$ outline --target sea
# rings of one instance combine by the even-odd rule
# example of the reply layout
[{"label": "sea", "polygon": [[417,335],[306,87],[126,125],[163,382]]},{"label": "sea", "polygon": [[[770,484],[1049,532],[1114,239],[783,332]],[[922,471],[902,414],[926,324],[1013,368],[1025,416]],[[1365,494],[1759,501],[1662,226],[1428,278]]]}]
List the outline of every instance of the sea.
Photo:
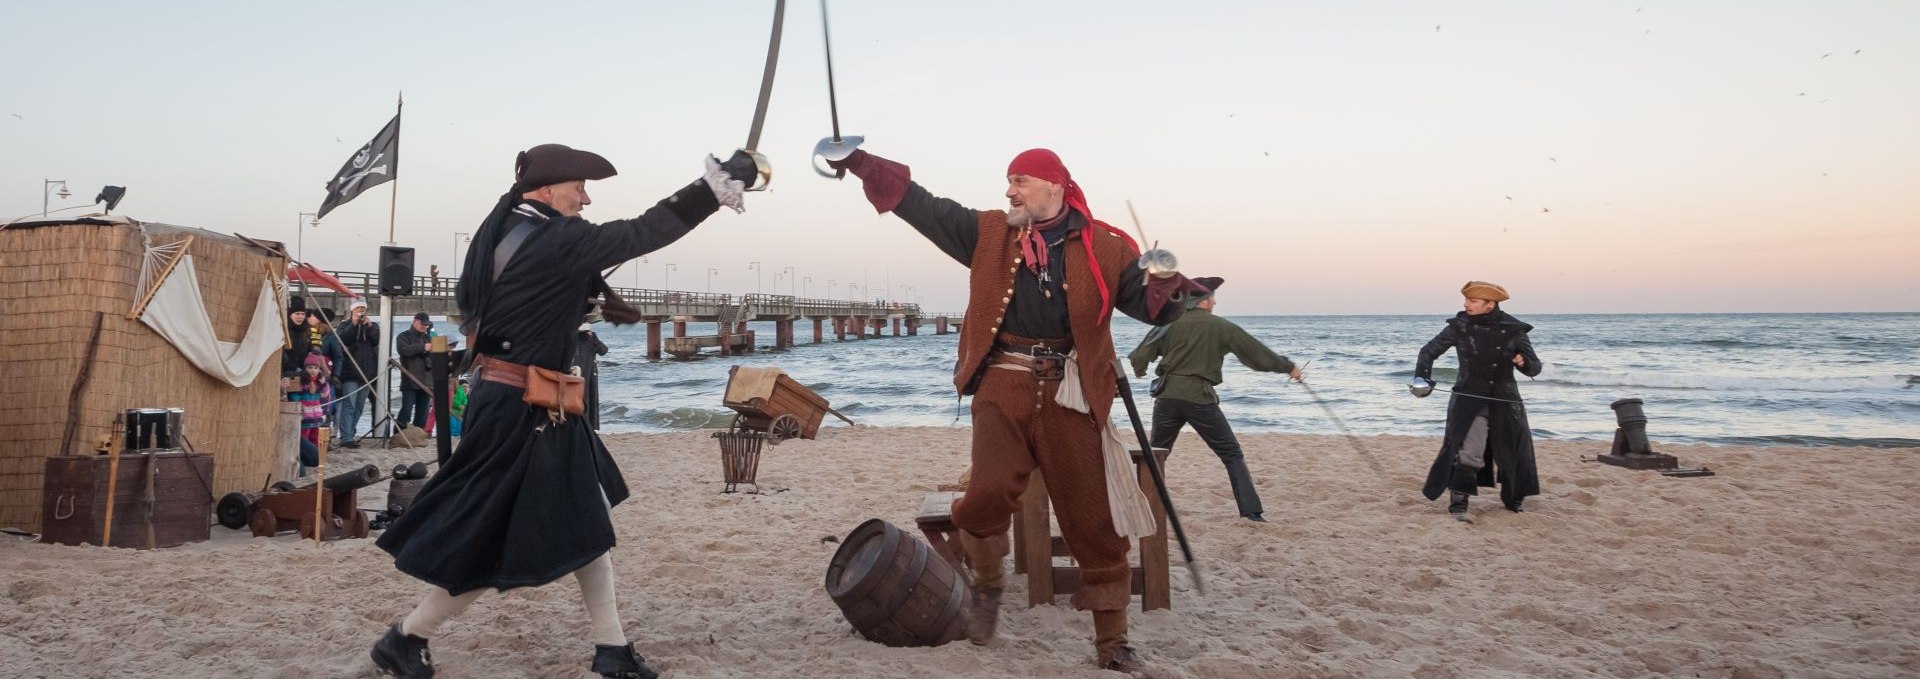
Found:
[{"label": "sea", "polygon": [[[1610,405],[1619,399],[1642,398],[1652,442],[1803,446],[1920,447],[1920,313],[1836,313],[1832,314],[1535,314],[1520,317],[1535,327],[1530,336],[1545,368],[1519,386],[1536,438],[1611,441],[1616,424]],[[969,399],[957,398],[950,383],[958,334],[936,335],[929,324],[916,336],[836,340],[829,329],[821,344],[811,344],[811,322],[795,326],[797,347],[775,351],[773,322],[750,322],[759,346],[756,353],[653,361],[645,357],[645,326],[595,328],[611,351],[601,358],[602,433],[725,429],[736,414],[721,403],[730,367],[737,365],[780,368],[858,424],[880,426],[967,426]],[[1219,391],[1223,410],[1237,432],[1441,436],[1448,393],[1418,399],[1408,390],[1418,352],[1451,315],[1293,316],[1224,316],[1305,368],[1310,391],[1278,374],[1253,372],[1228,357]],[[1116,348],[1122,356],[1136,346],[1149,327],[1122,316],[1113,327]],[[1436,361],[1435,377],[1445,389],[1455,375],[1456,358],[1450,353]],[[689,323],[691,334],[713,333],[713,324]],[[1115,423],[1126,430],[1124,408],[1115,407]],[[1134,380],[1137,396],[1145,397],[1146,380]],[[847,426],[829,414],[822,426]],[[1144,418],[1152,407],[1148,398],[1139,404]]]},{"label": "sea", "polygon": [[[1616,422],[1610,404],[1622,398],[1643,398],[1649,437],[1656,442],[1755,445],[1908,447],[1920,445],[1920,313],[1849,313],[1841,314],[1525,314],[1544,372],[1519,384],[1537,438],[1611,441]],[[735,413],[721,403],[730,366],[779,367],[858,424],[881,426],[966,426],[969,400],[957,398],[950,383],[958,335],[936,335],[928,325],[917,335],[836,341],[829,330],[821,345],[811,344],[811,323],[796,322],[796,348],[774,352],[771,322],[750,324],[761,347],[752,354],[649,361],[645,356],[645,326],[597,329],[611,350],[601,361],[602,432],[654,432],[725,428]],[[1238,432],[1387,434],[1441,436],[1448,394],[1416,399],[1408,389],[1419,348],[1443,327],[1444,315],[1318,316],[1226,316],[1273,349],[1307,366],[1308,391],[1277,374],[1256,373],[1227,358],[1220,404]],[[1124,317],[1114,323],[1115,344],[1122,355],[1138,344],[1148,327]],[[1455,357],[1450,353],[1436,362],[1435,376],[1445,388],[1454,376]],[[711,324],[694,323],[690,333],[712,333]],[[829,415],[823,426],[846,426]],[[1144,396],[1145,380],[1136,380],[1136,391]]]}]

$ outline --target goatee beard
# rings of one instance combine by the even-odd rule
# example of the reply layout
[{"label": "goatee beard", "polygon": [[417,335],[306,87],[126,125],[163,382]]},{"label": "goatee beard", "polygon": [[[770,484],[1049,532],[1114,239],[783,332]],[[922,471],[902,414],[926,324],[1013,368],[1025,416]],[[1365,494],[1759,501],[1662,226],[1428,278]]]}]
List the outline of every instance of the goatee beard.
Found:
[{"label": "goatee beard", "polygon": [[1029,225],[1034,221],[1031,214],[1023,207],[1014,207],[1009,209],[1007,217],[1007,223],[1011,226],[1017,228],[1023,228]]}]

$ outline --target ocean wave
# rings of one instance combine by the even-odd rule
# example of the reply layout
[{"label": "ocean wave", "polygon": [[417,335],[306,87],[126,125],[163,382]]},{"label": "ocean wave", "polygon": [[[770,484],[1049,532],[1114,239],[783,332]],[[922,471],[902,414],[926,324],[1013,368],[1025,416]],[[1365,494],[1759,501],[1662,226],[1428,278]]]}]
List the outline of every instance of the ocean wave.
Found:
[{"label": "ocean wave", "polygon": [[692,407],[682,407],[667,409],[630,409],[624,406],[616,406],[603,411],[603,423],[637,425],[651,428],[671,430],[687,430],[725,428],[730,424],[736,413],[730,410],[715,410]]},{"label": "ocean wave", "polygon": [[1892,375],[1844,377],[1808,377],[1792,376],[1770,377],[1662,372],[1624,371],[1617,372],[1592,370],[1557,369],[1550,363],[1538,378],[1539,382],[1586,386],[1632,387],[1721,391],[1736,390],[1769,392],[1788,391],[1839,393],[1846,392],[1892,391],[1913,388],[1916,382],[1911,375]]}]

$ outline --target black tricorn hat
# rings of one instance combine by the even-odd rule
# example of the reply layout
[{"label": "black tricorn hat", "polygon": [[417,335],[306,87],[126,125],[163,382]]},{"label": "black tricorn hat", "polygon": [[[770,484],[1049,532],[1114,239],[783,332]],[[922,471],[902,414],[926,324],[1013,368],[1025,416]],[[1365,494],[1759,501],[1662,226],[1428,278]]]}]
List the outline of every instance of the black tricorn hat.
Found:
[{"label": "black tricorn hat", "polygon": [[617,172],[613,165],[603,157],[595,153],[578,150],[559,144],[543,144],[518,154],[515,164],[515,181],[522,188],[529,189],[576,180],[599,180],[614,176]]},{"label": "black tricorn hat", "polygon": [[1203,277],[1191,279],[1196,283],[1204,287],[1210,292],[1216,291],[1224,282],[1224,279],[1220,277]]}]

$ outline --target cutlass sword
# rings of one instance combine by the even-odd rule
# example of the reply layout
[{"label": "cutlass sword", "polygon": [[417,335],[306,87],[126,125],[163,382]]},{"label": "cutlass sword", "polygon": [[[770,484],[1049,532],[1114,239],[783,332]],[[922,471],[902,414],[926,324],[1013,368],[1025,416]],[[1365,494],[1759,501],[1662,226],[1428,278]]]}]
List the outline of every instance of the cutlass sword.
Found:
[{"label": "cutlass sword", "polygon": [[856,135],[842,136],[837,115],[837,98],[833,75],[833,66],[827,8],[827,0],[820,1],[825,52],[832,132],[832,136],[821,140],[813,150],[814,168],[818,174],[825,177],[839,179],[844,177],[846,171],[823,165],[820,160],[837,161],[845,159],[864,141],[864,137]]},{"label": "cutlass sword", "polygon": [[768,51],[755,109],[747,141],[742,150],[751,156],[755,162],[759,175],[757,181],[746,189],[751,191],[764,190],[770,184],[771,170],[766,158],[757,151],[769,103],[779,56],[783,25],[785,0],[776,0]]}]

